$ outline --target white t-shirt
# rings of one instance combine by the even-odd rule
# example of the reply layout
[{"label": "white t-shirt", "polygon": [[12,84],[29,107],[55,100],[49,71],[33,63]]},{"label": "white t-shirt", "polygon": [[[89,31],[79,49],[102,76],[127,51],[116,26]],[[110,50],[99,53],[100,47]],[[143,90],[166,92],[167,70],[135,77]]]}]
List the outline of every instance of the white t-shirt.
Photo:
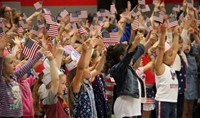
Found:
[{"label": "white t-shirt", "polygon": [[178,81],[174,70],[168,66],[166,64],[165,67],[165,72],[161,75],[159,76],[155,75],[156,85],[157,92],[156,95],[155,99],[158,101],[171,102],[177,102],[178,92]]},{"label": "white t-shirt", "polygon": [[114,104],[114,114],[116,118],[121,118],[127,116],[125,117],[136,116],[140,116],[141,114],[141,86],[139,80],[138,82],[139,94],[139,98],[132,98],[134,97],[123,95],[125,96],[119,96],[116,100]]}]

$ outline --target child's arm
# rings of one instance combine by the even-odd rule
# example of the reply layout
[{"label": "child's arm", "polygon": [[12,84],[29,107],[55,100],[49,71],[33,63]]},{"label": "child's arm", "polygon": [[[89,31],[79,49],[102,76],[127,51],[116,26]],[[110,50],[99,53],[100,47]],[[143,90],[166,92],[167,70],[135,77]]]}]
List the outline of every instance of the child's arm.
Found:
[{"label": "child's arm", "polygon": [[59,69],[60,69],[62,61],[64,49],[63,48],[60,44],[58,47],[57,45],[56,58],[55,58],[57,66],[55,66]]},{"label": "child's arm", "polygon": [[46,51],[48,52],[45,52],[45,56],[47,57],[50,62],[50,68],[51,82],[51,88],[50,89],[54,96],[55,95],[56,96],[58,91],[59,85],[59,79],[58,68],[57,67],[55,58],[54,58],[52,53],[50,51]]},{"label": "child's arm", "polygon": [[[94,70],[93,70],[90,72],[91,78],[92,79],[94,79],[95,76],[101,72],[104,66],[105,61],[106,57],[105,53],[107,51],[104,51],[104,53],[101,54],[103,54],[100,59]],[[90,80],[92,81],[94,80]]]},{"label": "child's arm", "polygon": [[89,49],[89,46],[85,43],[83,43],[82,46],[82,51],[80,59],[77,66],[76,74],[72,81],[72,83],[71,83],[73,88],[73,92],[78,93],[80,89],[81,85],[81,81],[83,78],[82,79],[83,75],[83,71],[85,68],[86,61],[88,61],[87,58],[87,52],[88,54],[87,50]]},{"label": "child's arm", "polygon": [[20,79],[20,78],[24,76],[22,75],[24,75],[30,71],[30,70],[37,61],[43,56],[41,52],[39,51],[38,51],[34,58],[35,59],[29,59],[29,60],[26,64],[21,67],[21,69],[15,72],[14,75],[16,78],[16,79]]},{"label": "child's arm", "polygon": [[160,40],[158,45],[158,49],[157,56],[154,63],[154,68],[156,72],[156,75],[161,75],[164,71],[163,59],[165,47],[165,36],[167,27],[166,23],[164,23],[161,28],[161,33]]}]

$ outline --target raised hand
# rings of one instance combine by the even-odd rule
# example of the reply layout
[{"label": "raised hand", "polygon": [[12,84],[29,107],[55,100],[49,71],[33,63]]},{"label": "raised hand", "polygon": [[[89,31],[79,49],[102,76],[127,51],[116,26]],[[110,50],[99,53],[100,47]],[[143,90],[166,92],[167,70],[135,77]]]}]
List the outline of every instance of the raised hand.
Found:
[{"label": "raised hand", "polygon": [[167,23],[165,21],[165,23],[161,25],[161,31],[162,33],[166,33],[167,29]]},{"label": "raised hand", "polygon": [[15,44],[15,45],[20,46],[21,42],[20,38],[21,40],[21,38],[17,36],[15,37],[13,38],[15,39],[12,39]]},{"label": "raised hand", "polygon": [[46,56],[50,62],[51,61],[54,59],[53,54],[49,51],[45,51],[44,54],[44,56]]},{"label": "raised hand", "polygon": [[6,35],[0,38],[0,40],[1,44],[0,42],[0,51],[4,50],[4,49],[7,45],[9,41],[9,38],[11,38],[7,35]]},{"label": "raised hand", "polygon": [[57,52],[59,53],[63,53],[64,49],[61,45],[58,45],[57,48]]}]

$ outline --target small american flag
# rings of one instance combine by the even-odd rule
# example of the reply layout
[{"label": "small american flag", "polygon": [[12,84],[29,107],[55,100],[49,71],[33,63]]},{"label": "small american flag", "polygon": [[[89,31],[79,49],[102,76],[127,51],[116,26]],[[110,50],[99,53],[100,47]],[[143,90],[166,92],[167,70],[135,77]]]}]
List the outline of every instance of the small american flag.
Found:
[{"label": "small american flag", "polygon": [[163,15],[160,14],[160,12],[154,12],[153,16],[153,20],[156,21],[160,22],[161,23],[162,23],[164,18]]},{"label": "small american flag", "polygon": [[193,6],[193,2],[194,4],[193,0],[187,0],[187,7],[188,7],[192,8]]},{"label": "small american flag", "polygon": [[23,33],[24,31],[24,30],[21,24],[20,24],[18,21],[17,26],[19,33]]},{"label": "small american flag", "polygon": [[52,37],[56,37],[58,34],[58,28],[59,28],[57,24],[55,23],[53,24],[48,24],[47,26],[47,30],[48,36]]},{"label": "small american flag", "polygon": [[131,15],[134,17],[141,15],[141,12],[137,9],[137,5],[131,12]]},{"label": "small american flag", "polygon": [[27,19],[27,15],[24,13],[21,14],[22,19]]},{"label": "small american flag", "polygon": [[45,14],[51,15],[51,11],[47,8],[43,8],[42,11],[43,16]]},{"label": "small american flag", "polygon": [[37,24],[38,28],[42,28],[45,27],[44,23],[42,21],[38,21]]},{"label": "small american flag", "polygon": [[74,13],[70,13],[70,22],[78,22],[78,15],[75,11]]},{"label": "small american flag", "polygon": [[37,36],[39,33],[39,27],[36,25],[34,25],[32,29],[32,34],[33,34]]},{"label": "small american flag", "polygon": [[65,8],[60,14],[61,17],[64,18],[69,14],[67,10]]},{"label": "small american flag", "polygon": [[40,2],[36,2],[34,5],[35,9],[37,10],[42,8],[42,6]]},{"label": "small american flag", "polygon": [[175,4],[172,10],[176,12],[179,12],[180,10],[180,5],[176,4]]},{"label": "small american flag", "polygon": [[113,14],[117,13],[117,11],[115,5],[116,4],[112,4],[111,6],[110,4],[110,12]]},{"label": "small american flag", "polygon": [[52,20],[52,16],[48,14],[44,14],[44,17],[47,24],[54,24],[56,23]]},{"label": "small american flag", "polygon": [[101,28],[102,30],[102,26],[98,25],[97,28],[97,30],[99,38],[103,39],[101,38],[103,38]]},{"label": "small american flag", "polygon": [[84,35],[86,36],[90,35],[89,34],[86,29],[77,23],[76,24],[77,28],[79,33]]},{"label": "small american flag", "polygon": [[153,31],[153,29],[152,25],[150,21],[148,21],[147,23],[146,21],[146,24],[145,28],[147,32],[150,32],[152,29]]},{"label": "small american flag", "polygon": [[145,5],[145,0],[138,0],[138,3],[141,5]]},{"label": "small american flag", "polygon": [[21,19],[23,20],[19,21],[19,24],[21,24],[21,26],[25,29],[29,28],[28,27],[28,25],[25,19]]},{"label": "small american flag", "polygon": [[25,46],[22,52],[24,55],[32,59],[33,59],[35,55],[40,48],[40,45],[29,38],[29,39],[26,41]]},{"label": "small american flag", "polygon": [[2,38],[5,34],[3,30],[3,25],[4,24],[0,23],[0,38]]},{"label": "small american flag", "polygon": [[133,30],[137,30],[139,27],[139,19],[140,18],[136,17],[135,18],[132,25]]},{"label": "small american flag", "polygon": [[169,18],[167,22],[168,22],[168,28],[170,28],[178,25],[178,21],[177,21],[175,16],[173,16]]},{"label": "small american flag", "polygon": [[140,5],[141,11],[144,12],[149,12],[150,10],[149,6],[147,5]]},{"label": "small american flag", "polygon": [[109,45],[115,45],[119,43],[118,34],[118,32],[113,32],[109,33],[107,32],[103,32],[102,36],[103,34],[103,41],[106,47],[109,47]]},{"label": "small american flag", "polygon": [[77,18],[83,19],[88,17],[88,13],[87,10],[80,11],[81,14],[77,16],[79,17]]}]

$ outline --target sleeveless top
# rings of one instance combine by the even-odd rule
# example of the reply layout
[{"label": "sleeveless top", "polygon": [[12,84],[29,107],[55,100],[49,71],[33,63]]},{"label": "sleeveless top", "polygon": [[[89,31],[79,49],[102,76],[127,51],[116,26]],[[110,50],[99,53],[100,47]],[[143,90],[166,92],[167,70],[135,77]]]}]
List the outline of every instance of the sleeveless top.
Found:
[{"label": "sleeveless top", "polygon": [[165,70],[163,74],[158,76],[156,75],[155,74],[156,86],[157,91],[155,99],[158,101],[169,102],[177,102],[178,92],[178,81],[174,70],[170,67],[166,65],[163,66],[165,66]]}]

